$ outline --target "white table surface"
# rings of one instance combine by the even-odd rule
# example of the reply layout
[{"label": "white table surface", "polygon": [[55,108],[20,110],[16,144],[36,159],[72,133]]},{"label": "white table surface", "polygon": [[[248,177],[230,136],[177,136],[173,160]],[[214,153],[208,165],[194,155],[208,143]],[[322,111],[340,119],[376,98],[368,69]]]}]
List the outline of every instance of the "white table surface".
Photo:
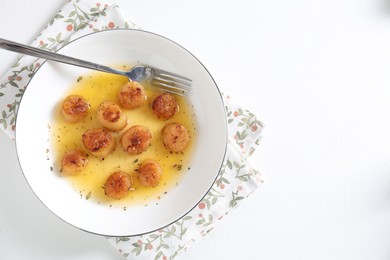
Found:
[{"label": "white table surface", "polygon": [[[327,0],[232,1],[220,0],[208,1],[152,0],[146,1],[116,0],[126,14],[142,28],[167,36],[184,46],[199,58],[209,70],[222,90],[232,96],[238,103],[255,112],[266,125],[260,150],[255,155],[256,165],[266,177],[266,183],[219,224],[216,229],[177,259],[262,259],[293,260],[329,259],[380,260],[390,259],[390,6],[390,2],[385,0]],[[123,259],[104,238],[79,231],[55,217],[37,199],[28,186],[19,168],[13,142],[0,134],[0,259]],[[42,0],[38,1],[15,0],[0,2],[0,37],[28,44],[65,1]],[[13,53],[0,50],[0,71],[2,74],[17,56]]]}]

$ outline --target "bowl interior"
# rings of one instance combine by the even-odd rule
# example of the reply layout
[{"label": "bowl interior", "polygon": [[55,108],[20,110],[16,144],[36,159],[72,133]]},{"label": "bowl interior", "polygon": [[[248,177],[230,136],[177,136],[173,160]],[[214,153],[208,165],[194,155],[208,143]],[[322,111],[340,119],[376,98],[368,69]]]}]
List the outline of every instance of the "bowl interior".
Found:
[{"label": "bowl interior", "polygon": [[48,61],[43,64],[29,84],[22,99],[18,114],[16,132],[16,145],[20,164],[27,181],[37,196],[52,212],[65,221],[79,228],[93,233],[111,236],[127,236],[147,233],[161,228],[177,220],[191,210],[204,196],[213,184],[223,161],[226,149],[227,134],[226,115],[220,92],[211,76],[202,64],[184,48],[165,38],[149,32],[134,30],[111,30],[87,35],[72,42],[60,50],[59,53],[106,65],[119,64],[143,63],[187,76],[193,80],[193,93],[188,97],[194,108],[197,125],[197,140],[192,157],[191,168],[174,188],[156,204],[152,203],[146,207],[142,205],[133,205],[125,210],[98,204],[81,198],[59,174],[52,173],[54,155],[47,151],[50,146],[48,126],[53,119],[53,111],[58,103],[80,75],[90,73],[90,70]]}]

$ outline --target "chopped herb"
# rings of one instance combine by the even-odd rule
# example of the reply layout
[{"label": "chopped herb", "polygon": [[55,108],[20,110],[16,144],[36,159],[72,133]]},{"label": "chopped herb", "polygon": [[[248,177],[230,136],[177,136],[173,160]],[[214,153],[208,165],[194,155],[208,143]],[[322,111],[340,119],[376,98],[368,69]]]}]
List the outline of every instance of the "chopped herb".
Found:
[{"label": "chopped herb", "polygon": [[86,196],[86,200],[89,200],[91,196],[91,192],[89,192]]},{"label": "chopped herb", "polygon": [[175,164],[174,163],[173,168],[177,169],[177,171],[181,171],[183,166],[182,164]]},{"label": "chopped herb", "polygon": [[77,82],[80,82],[83,78],[81,75],[79,78],[78,76]]}]

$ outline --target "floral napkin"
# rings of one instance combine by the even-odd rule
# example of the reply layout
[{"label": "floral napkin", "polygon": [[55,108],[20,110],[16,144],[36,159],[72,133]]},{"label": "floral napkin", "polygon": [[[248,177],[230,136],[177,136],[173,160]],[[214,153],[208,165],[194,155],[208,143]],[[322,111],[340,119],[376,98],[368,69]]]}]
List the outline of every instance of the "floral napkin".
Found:
[{"label": "floral napkin", "polygon": [[[32,43],[31,46],[51,51],[55,51],[65,45],[70,41],[90,33],[105,30],[122,28],[131,29],[139,29],[136,25],[128,21],[118,6],[109,0],[96,1],[90,0],[71,0],[58,12]],[[15,124],[16,116],[20,101],[29,81],[37,70],[44,60],[29,56],[21,56],[9,70],[4,74],[0,80],[0,125],[11,138],[14,138]]]},{"label": "floral napkin", "polygon": [[248,158],[255,150],[259,144],[261,132],[263,127],[261,122],[257,120],[256,116],[251,112],[233,104],[229,96],[224,95],[224,101],[226,105],[228,124],[228,145],[226,157],[215,183],[202,201],[189,213],[179,220],[167,227],[145,235],[132,237],[123,237],[109,238],[109,240],[119,251],[119,252],[130,259],[137,255],[141,259],[172,259],[180,253],[185,251],[192,246],[194,242],[206,235],[215,227],[217,222],[223,219],[230,211],[238,206],[241,202],[244,199],[257,189],[259,185],[263,182],[261,174],[250,165]]},{"label": "floral napkin", "polygon": [[[228,95],[223,95],[227,113],[229,139],[226,158],[215,183],[203,200],[192,211],[182,218],[169,226],[154,232],[140,236],[128,237],[107,237],[108,241],[124,256],[130,259],[171,259],[191,247],[193,243],[210,232],[219,220],[223,219],[231,210],[235,208],[262,183],[262,175],[250,165],[249,157],[255,150],[259,144],[263,126],[253,113],[233,103]],[[55,51],[62,46],[79,37],[92,32],[119,28],[140,29],[127,19],[116,4],[108,0],[69,0],[65,5],[53,18],[31,45],[37,47],[48,50]],[[21,56],[15,63],[0,79],[0,126],[10,138],[14,138],[16,116],[20,101],[29,81],[44,60],[28,56]]]}]

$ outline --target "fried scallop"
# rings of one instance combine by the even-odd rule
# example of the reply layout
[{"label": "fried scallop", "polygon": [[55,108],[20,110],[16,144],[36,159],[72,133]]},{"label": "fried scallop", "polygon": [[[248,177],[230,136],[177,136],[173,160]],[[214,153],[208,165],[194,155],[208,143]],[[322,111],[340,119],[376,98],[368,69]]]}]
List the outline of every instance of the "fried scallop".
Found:
[{"label": "fried scallop", "polygon": [[132,182],[132,180],[130,176],[122,171],[119,170],[111,174],[107,179],[104,185],[105,195],[112,198],[116,199],[120,199],[126,196],[128,192],[131,188]]},{"label": "fried scallop", "polygon": [[79,150],[75,149],[66,152],[63,157],[62,162],[62,172],[69,175],[75,175],[77,174],[87,166],[88,161],[87,154]]},{"label": "fried scallop", "polygon": [[141,154],[143,152],[149,147],[152,137],[152,135],[150,131],[147,127],[140,125],[135,125],[128,129],[124,134],[121,139],[121,143],[124,149],[131,155]]},{"label": "fried scallop", "polygon": [[149,160],[145,160],[140,166],[138,170],[138,176],[140,183],[144,186],[148,187],[152,187],[157,186],[161,178],[162,173],[162,169],[161,166],[155,161],[150,159]]},{"label": "fried scallop", "polygon": [[186,127],[183,125],[176,123],[172,123],[167,125],[166,125],[163,130],[163,142],[166,148],[171,151],[176,152],[182,152],[187,146],[190,140],[190,136],[188,131]]},{"label": "fried scallop", "polygon": [[126,127],[127,123],[127,118],[126,116],[121,109],[119,105],[112,101],[108,100],[102,102],[99,106],[97,110],[97,119],[100,124],[109,130],[114,131],[119,131]]},{"label": "fried scallop", "polygon": [[152,102],[151,106],[152,110],[156,116],[160,119],[165,120],[172,118],[177,112],[179,108],[178,104],[175,97],[172,94],[165,92],[157,96]]},{"label": "fried scallop", "polygon": [[109,155],[115,148],[115,140],[113,136],[107,131],[105,129],[99,128],[93,128],[95,129],[90,129],[85,132],[82,136],[82,141],[86,149],[93,155],[100,158],[103,158]]},{"label": "fried scallop", "polygon": [[79,95],[71,95],[67,97],[66,97],[62,104],[61,112],[63,116],[64,120],[70,123],[74,123],[82,120],[87,114],[90,106],[89,105],[85,98]]},{"label": "fried scallop", "polygon": [[143,86],[139,83],[135,81],[130,81],[123,85],[119,92],[119,102],[122,107],[128,109],[133,109],[139,107],[143,105],[147,98],[145,90]]}]

